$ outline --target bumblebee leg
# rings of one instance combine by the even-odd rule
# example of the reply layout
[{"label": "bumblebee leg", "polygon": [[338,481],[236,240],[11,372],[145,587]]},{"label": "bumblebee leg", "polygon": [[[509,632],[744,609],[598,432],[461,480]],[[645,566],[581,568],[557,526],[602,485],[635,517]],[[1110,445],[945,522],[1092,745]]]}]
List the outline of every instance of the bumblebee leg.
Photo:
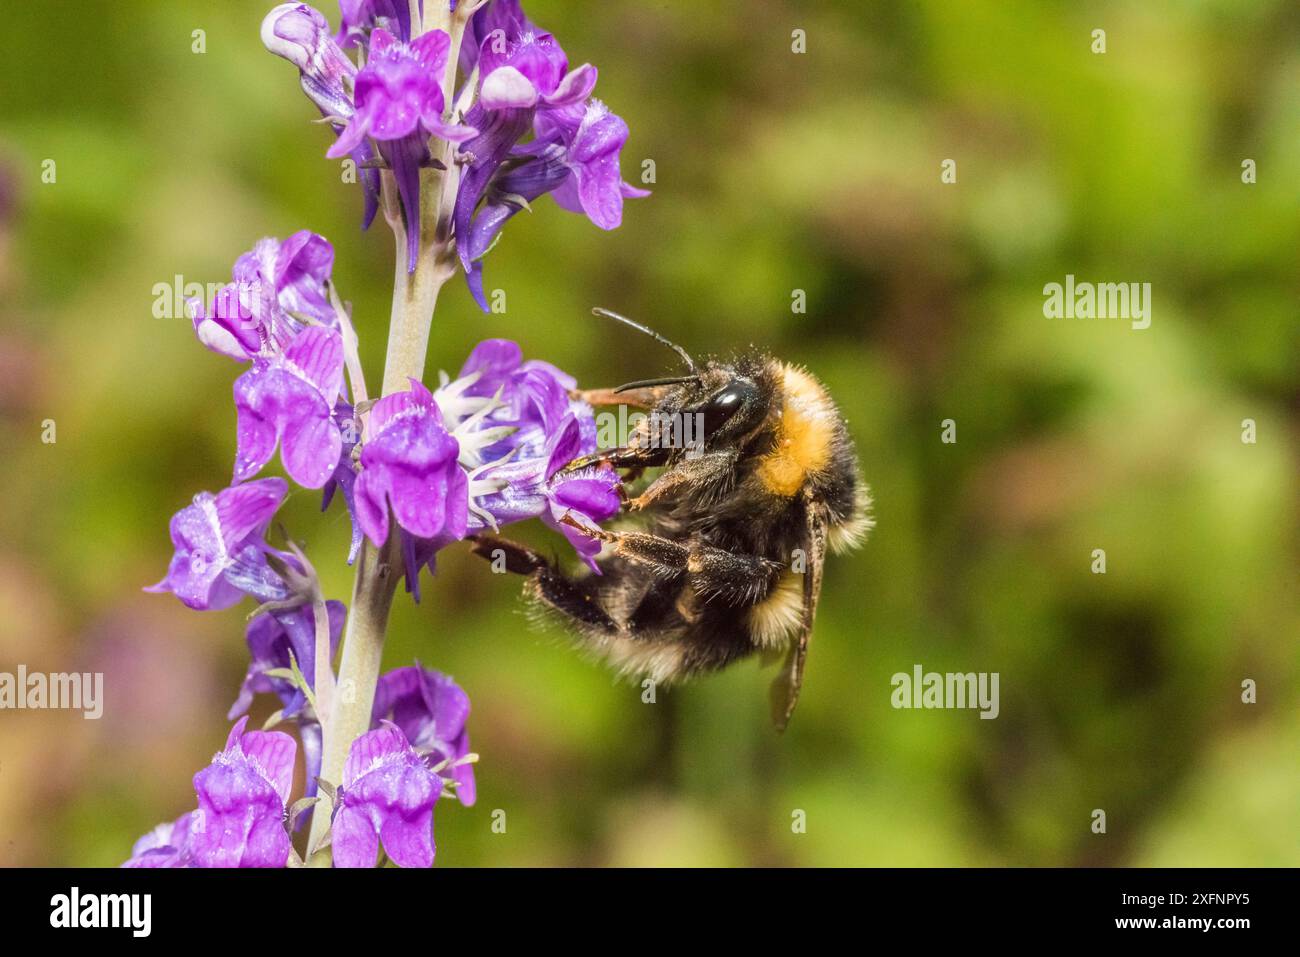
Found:
[{"label": "bumblebee leg", "polygon": [[616,555],[667,574],[684,574],[705,600],[720,596],[732,601],[756,601],[765,595],[775,581],[783,566],[760,556],[730,552],[726,550],[696,543],[685,545],[663,537],[643,532],[625,532],[591,528],[565,516],[561,521],[589,536],[611,545]]},{"label": "bumblebee leg", "polygon": [[472,553],[491,561],[504,560],[506,571],[528,577],[525,591],[557,612],[586,626],[602,632],[617,633],[620,628],[602,609],[593,590],[599,580],[570,579],[543,556],[520,543],[488,534],[473,535]]},{"label": "bumblebee leg", "polygon": [[641,469],[660,466],[666,463],[672,452],[670,448],[628,446],[603,452],[599,452],[576,459],[566,465],[561,471],[565,473],[596,465],[608,465],[618,469]]},{"label": "bumblebee leg", "polygon": [[733,552],[711,547],[701,547],[693,550],[689,577],[697,592],[706,602],[718,597],[735,605],[756,603],[768,594],[782,571],[782,564],[754,555]]},{"label": "bumblebee leg", "polygon": [[[612,580],[617,574],[607,566],[605,575],[571,578],[530,548],[494,536],[477,535],[473,545],[473,552],[491,560],[504,555],[507,569],[525,575],[525,594],[539,607],[561,619],[584,650],[604,659],[621,674],[648,676],[661,683],[720,667],[752,650],[745,642],[683,641],[692,620],[689,612],[676,604],[681,589],[669,579],[649,580],[630,613],[616,618],[606,609],[612,594],[623,594]],[[702,555],[702,567],[691,578],[710,593],[757,594],[767,581],[754,568],[764,560],[708,548]],[[670,564],[689,551],[668,540],[641,534],[629,550],[633,562],[655,564],[637,556],[648,550]]]},{"label": "bumblebee leg", "polygon": [[715,485],[726,481],[733,473],[738,454],[734,449],[720,452],[703,454],[693,458],[689,457],[673,468],[658,477],[636,497],[627,502],[630,509],[637,510],[647,508],[663,497],[685,488]]},{"label": "bumblebee leg", "polygon": [[590,579],[572,579],[555,569],[549,568],[539,572],[531,578],[526,586],[526,592],[558,613],[581,626],[580,630],[587,636],[596,638],[616,636],[624,630],[604,611]]},{"label": "bumblebee leg", "polygon": [[544,556],[517,542],[489,534],[477,534],[471,537],[471,552],[492,562],[504,560],[506,570],[512,573],[522,575],[530,575],[544,568],[550,567],[550,563]]}]

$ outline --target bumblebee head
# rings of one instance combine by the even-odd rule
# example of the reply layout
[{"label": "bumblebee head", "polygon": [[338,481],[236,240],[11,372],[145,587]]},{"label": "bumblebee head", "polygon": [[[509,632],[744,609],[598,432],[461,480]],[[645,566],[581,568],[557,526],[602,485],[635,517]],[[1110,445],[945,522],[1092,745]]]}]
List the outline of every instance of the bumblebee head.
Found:
[{"label": "bumblebee head", "polygon": [[702,434],[709,448],[722,448],[743,444],[768,420],[780,387],[780,375],[771,361],[759,356],[748,356],[734,363],[709,360],[702,364],[695,361],[686,350],[645,326],[608,310],[594,309],[595,314],[629,325],[675,351],[687,367],[687,374],[628,382],[616,389],[616,393],[646,390],[653,396],[652,406],[660,415],[691,416],[701,427]]},{"label": "bumblebee head", "polygon": [[696,434],[701,436],[709,450],[746,446],[770,426],[780,385],[770,362],[759,356],[746,356],[734,362],[709,361],[699,368],[696,375],[671,387],[654,408],[661,413],[692,418]]}]

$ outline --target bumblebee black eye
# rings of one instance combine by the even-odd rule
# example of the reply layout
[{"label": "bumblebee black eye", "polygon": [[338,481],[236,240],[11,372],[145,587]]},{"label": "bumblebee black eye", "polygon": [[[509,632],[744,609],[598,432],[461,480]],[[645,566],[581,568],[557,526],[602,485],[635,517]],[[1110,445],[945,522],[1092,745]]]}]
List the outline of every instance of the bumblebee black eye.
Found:
[{"label": "bumblebee black eye", "polygon": [[711,435],[735,416],[737,412],[751,403],[757,396],[757,390],[754,384],[746,380],[737,379],[709,398],[700,409],[704,416],[705,435]]}]

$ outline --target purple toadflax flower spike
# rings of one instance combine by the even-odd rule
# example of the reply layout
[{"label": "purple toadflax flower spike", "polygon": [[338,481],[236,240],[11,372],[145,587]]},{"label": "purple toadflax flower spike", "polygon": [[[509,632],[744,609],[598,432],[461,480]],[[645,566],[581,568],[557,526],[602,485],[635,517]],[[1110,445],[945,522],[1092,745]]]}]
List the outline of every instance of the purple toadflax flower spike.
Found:
[{"label": "purple toadflax flower spike", "polygon": [[292,782],[296,748],[293,738],[281,732],[244,732],[247,718],[241,718],[230,731],[225,750],[215,756],[210,766],[194,775],[199,807],[193,819],[189,846],[195,863],[204,867],[284,867],[291,848],[284,822]]},{"label": "purple toadflax flower spike", "polygon": [[375,867],[380,843],[392,861],[402,867],[431,867],[434,858],[433,807],[441,792],[442,780],[424,764],[400,729],[390,721],[383,721],[380,728],[362,735],[352,743],[344,768],[343,783],[333,824],[332,848],[335,867]]},{"label": "purple toadflax flower spike", "polygon": [[281,354],[255,359],[252,368],[237,379],[233,387],[237,414],[237,453],[233,479],[240,481],[257,473],[269,461],[279,443],[282,450],[282,462],[290,477],[305,488],[321,488],[334,474],[344,443],[333,411],[343,387],[344,352],[342,338],[336,330],[314,325],[298,333]]},{"label": "purple toadflax flower spike", "polygon": [[435,670],[423,668],[417,661],[415,666],[398,668],[381,676],[377,685],[372,714],[373,727],[380,727],[384,719],[391,718],[415,748],[427,751],[426,761],[435,766],[443,762],[450,763],[444,774],[456,782],[456,798],[466,807],[475,804],[476,792],[473,766],[469,763],[455,764],[470,752],[467,724],[470,707],[468,695],[449,677]]},{"label": "purple toadflax flower spike", "polygon": [[175,551],[164,580],[144,590],[152,592],[173,592],[186,606],[199,610],[220,610],[234,605],[247,593],[262,601],[281,599],[287,594],[284,584],[266,563],[265,553],[270,549],[261,538],[288,490],[287,482],[278,478],[267,478],[228,488],[214,495],[204,491],[195,496],[193,503],[174,515],[169,528]]},{"label": "purple toadflax flower spike", "polygon": [[440,30],[432,30],[407,43],[399,40],[386,30],[377,27],[370,36],[369,60],[356,76],[354,97],[357,108],[349,124],[326,156],[339,157],[354,151],[369,137],[378,142],[380,153],[391,168],[404,209],[408,246],[408,270],[414,271],[420,242],[420,169],[430,158],[427,144],[430,134],[457,144],[476,135],[476,129],[443,121],[445,105],[441,81],[446,68],[450,43],[449,35]]},{"label": "purple toadflax flower spike", "polygon": [[[331,125],[337,135],[341,133],[355,113],[351,91],[357,74],[355,66],[331,36],[326,18],[311,6],[300,3],[282,3],[274,8],[263,20],[261,31],[263,43],[269,51],[290,61],[299,69],[302,88],[324,116],[334,121]],[[375,158],[369,142],[362,141],[345,152],[354,161],[363,188],[365,204],[363,228],[368,228],[377,210],[380,187],[379,171],[367,165]],[[395,0],[404,5],[407,0]]]}]

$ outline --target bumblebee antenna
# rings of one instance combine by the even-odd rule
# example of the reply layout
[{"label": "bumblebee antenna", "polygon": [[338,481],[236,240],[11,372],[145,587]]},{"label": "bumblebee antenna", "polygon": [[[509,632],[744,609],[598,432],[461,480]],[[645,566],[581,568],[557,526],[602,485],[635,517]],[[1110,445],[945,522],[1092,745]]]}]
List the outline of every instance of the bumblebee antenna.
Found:
[{"label": "bumblebee antenna", "polygon": [[614,389],[613,393],[620,393],[634,389],[677,384],[698,381],[698,376],[692,375],[639,380],[626,383]]},{"label": "bumblebee antenna", "polygon": [[694,360],[684,349],[648,327],[626,317],[608,310],[598,307],[592,310],[594,315],[617,321],[650,336],[660,343],[674,350],[686,364],[691,374],[690,376],[671,379],[648,381],[640,383],[630,383],[616,391],[640,385],[672,384],[699,378]]}]

